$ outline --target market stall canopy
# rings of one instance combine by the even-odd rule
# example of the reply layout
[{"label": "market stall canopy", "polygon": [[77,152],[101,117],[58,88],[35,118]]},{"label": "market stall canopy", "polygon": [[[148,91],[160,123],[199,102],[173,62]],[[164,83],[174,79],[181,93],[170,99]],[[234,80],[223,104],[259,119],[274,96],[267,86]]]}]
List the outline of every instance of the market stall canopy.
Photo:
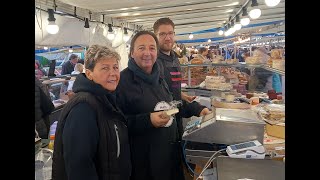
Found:
[{"label": "market stall canopy", "polygon": [[50,46],[48,47],[67,46],[80,45],[85,46],[89,44],[90,40],[90,35],[93,36],[90,33],[89,29],[84,28],[83,26],[83,22],[82,22],[77,19],[73,18],[69,18],[57,15],[55,16],[56,20],[55,22],[59,27],[59,33],[53,35],[48,33],[47,34],[46,28],[48,24],[47,17],[48,19],[48,17],[47,13],[39,11],[35,17],[36,18],[35,29],[35,45],[38,46]]},{"label": "market stall canopy", "polygon": [[[55,13],[63,12],[68,14],[75,15],[82,18],[90,18],[90,23],[95,22],[102,22],[102,18],[105,24],[111,24],[115,27],[128,27],[131,31],[144,29],[145,30],[152,30],[153,23],[158,19],[164,17],[169,17],[175,22],[175,39],[179,42],[184,42],[189,39],[189,35],[194,34],[193,39],[186,45],[197,45],[207,40],[211,39],[212,43],[229,41],[231,36],[253,35],[258,34],[276,34],[281,32],[285,33],[285,1],[281,0],[279,4],[273,7],[266,6],[265,0],[257,0],[259,6],[254,6],[261,10],[261,16],[256,19],[250,18],[250,24],[237,31],[230,36],[219,35],[218,31],[225,26],[225,22],[230,24],[230,17],[233,21],[238,14],[242,19],[243,8],[246,7],[249,15],[252,8],[252,0],[163,0],[154,0],[150,1],[140,0],[124,0],[120,1],[116,0],[64,0],[56,1],[40,0],[36,2],[36,7],[44,10],[55,7]],[[281,21],[284,23],[274,24],[270,23]],[[80,27],[83,29],[84,21]]]},{"label": "market stall canopy", "polygon": [[[152,30],[153,23],[158,19],[164,17],[169,17],[174,21],[175,25],[176,40],[179,41],[187,40],[190,33],[194,34],[193,42],[189,44],[199,44],[198,39],[208,39],[220,37],[223,39],[231,38],[218,34],[218,29],[224,27],[225,23],[229,23],[230,18],[234,19],[236,15],[242,16],[242,8],[246,5],[248,14],[250,10],[254,9],[251,5],[251,0],[162,0],[120,0],[67,0],[53,1],[44,0],[40,0],[35,3],[38,8],[41,4],[42,9],[56,7],[57,12],[61,11],[70,14],[75,14],[75,9],[77,17],[90,17],[90,22],[101,22],[102,16],[106,24],[111,24],[115,26],[126,26],[133,30],[141,29],[148,30]],[[267,6],[264,0],[257,0],[259,9],[261,9],[261,16],[257,19],[251,19],[250,25],[268,23],[285,20],[285,1],[281,0],[277,6],[271,7]],[[244,34],[277,33],[285,31],[285,22],[278,26],[264,25],[247,27],[235,32],[232,36],[238,36]],[[82,29],[85,22],[82,21]]]},{"label": "market stall canopy", "polygon": [[69,54],[68,49],[62,49],[58,50],[50,52],[40,53],[36,53],[36,56],[40,56],[44,57],[49,60],[66,59],[64,58],[68,57]]}]

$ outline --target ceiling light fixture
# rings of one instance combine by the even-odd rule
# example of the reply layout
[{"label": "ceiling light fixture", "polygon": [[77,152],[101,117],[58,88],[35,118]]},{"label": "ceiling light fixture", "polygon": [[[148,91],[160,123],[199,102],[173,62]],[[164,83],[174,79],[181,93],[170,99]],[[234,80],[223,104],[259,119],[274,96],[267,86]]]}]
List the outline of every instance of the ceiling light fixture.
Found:
[{"label": "ceiling light fixture", "polygon": [[89,24],[89,19],[87,18],[85,18],[85,23],[84,28],[89,28],[90,27]]},{"label": "ceiling light fixture", "polygon": [[237,15],[236,18],[236,22],[234,26],[235,30],[240,30],[242,28],[242,24],[241,26],[239,15]]},{"label": "ceiling light fixture", "polygon": [[248,16],[247,9],[248,8],[243,8],[242,11],[242,17],[240,21],[241,25],[244,26],[248,25],[250,22],[250,20]]},{"label": "ceiling light fixture", "polygon": [[112,26],[111,24],[108,24],[108,31],[107,38],[112,41],[115,37],[115,35],[113,31]]},{"label": "ceiling light fixture", "polygon": [[273,7],[279,4],[280,2],[280,0],[265,0],[265,4],[270,7]]},{"label": "ceiling light fixture", "polygon": [[124,27],[123,40],[125,42],[126,42],[130,39],[130,35],[129,37],[127,29],[128,28]]},{"label": "ceiling light fixture", "polygon": [[48,20],[49,22],[46,28],[47,32],[50,34],[57,34],[59,30],[59,26],[57,24],[56,26],[55,20],[56,20],[54,16],[54,12],[53,9],[48,9],[48,17],[49,15]]},{"label": "ceiling light fixture", "polygon": [[[261,10],[259,8],[256,8],[252,9],[249,13],[250,18],[252,19],[256,19],[260,17],[261,15]],[[257,1],[258,0],[252,0],[252,2],[251,7],[255,7],[259,5]]]}]

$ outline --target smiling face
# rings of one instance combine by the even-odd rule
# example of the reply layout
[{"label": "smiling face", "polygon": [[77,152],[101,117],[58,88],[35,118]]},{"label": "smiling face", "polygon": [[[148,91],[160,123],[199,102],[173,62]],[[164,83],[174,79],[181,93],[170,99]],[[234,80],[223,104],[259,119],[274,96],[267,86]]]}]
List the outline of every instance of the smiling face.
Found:
[{"label": "smiling face", "polygon": [[116,88],[119,82],[120,78],[120,74],[118,61],[114,58],[103,58],[96,62],[96,63],[93,69],[93,71],[86,69],[86,75],[88,79],[92,80],[96,83],[99,84],[105,89],[109,91],[114,91]]},{"label": "smiling face", "polygon": [[139,67],[144,71],[149,74],[152,72],[152,68],[157,58],[157,47],[155,39],[150,35],[148,34],[145,34],[141,35],[135,40],[133,50],[131,53],[131,56]]}]

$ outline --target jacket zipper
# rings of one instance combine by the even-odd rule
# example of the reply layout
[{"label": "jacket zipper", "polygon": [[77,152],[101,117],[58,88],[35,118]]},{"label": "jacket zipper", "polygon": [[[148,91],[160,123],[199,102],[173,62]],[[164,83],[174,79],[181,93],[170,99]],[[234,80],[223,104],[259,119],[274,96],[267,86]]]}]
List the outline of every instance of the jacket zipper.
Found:
[{"label": "jacket zipper", "polygon": [[118,129],[116,125],[117,124],[114,124],[114,128],[116,133],[117,141],[117,159],[120,155],[120,142],[118,133]]}]

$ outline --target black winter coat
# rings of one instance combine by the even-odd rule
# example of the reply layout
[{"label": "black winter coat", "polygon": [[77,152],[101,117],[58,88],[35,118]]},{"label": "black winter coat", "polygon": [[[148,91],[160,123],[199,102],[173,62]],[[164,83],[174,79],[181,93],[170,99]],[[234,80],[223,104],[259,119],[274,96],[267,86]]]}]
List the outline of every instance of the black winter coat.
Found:
[{"label": "black winter coat", "polygon": [[86,78],[84,74],[79,74],[74,83],[73,89],[76,94],[66,105],[62,110],[60,119],[59,119],[55,136],[52,173],[52,179],[57,180],[128,180],[131,172],[130,150],[126,121],[123,114],[115,104],[115,94],[109,92],[100,85],[93,82]]},{"label": "black winter coat", "polygon": [[179,152],[178,133],[175,119],[170,127],[156,128],[152,125],[150,118],[150,113],[153,112],[157,103],[162,101],[169,102],[173,100],[173,98],[164,80],[158,77],[158,83],[154,84],[149,84],[136,75],[131,69],[126,68],[121,73],[121,77],[120,82],[117,88],[117,102],[125,115],[127,116],[130,141],[133,170],[131,179],[134,180],[179,180],[183,175],[180,166]]}]

